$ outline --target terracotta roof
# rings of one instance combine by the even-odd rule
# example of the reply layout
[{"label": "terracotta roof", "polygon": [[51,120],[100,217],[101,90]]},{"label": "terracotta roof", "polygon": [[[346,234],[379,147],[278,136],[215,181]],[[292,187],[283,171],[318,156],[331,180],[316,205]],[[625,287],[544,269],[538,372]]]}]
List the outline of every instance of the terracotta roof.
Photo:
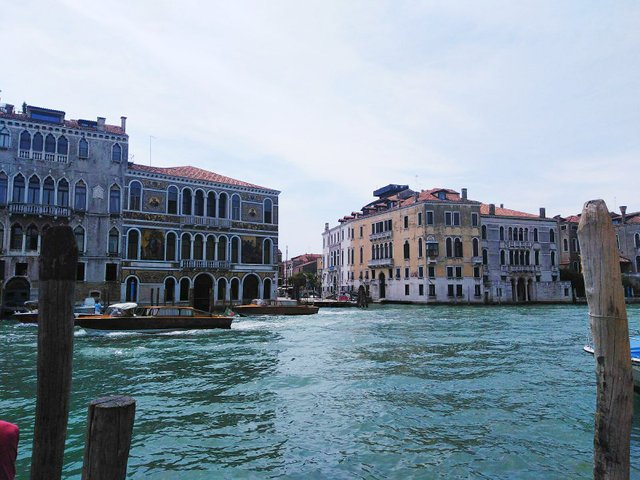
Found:
[{"label": "terracotta roof", "polygon": [[[0,117],[30,122],[50,124],[50,122],[45,122],[28,117],[28,115],[21,113],[12,113],[0,112]],[[98,128],[81,126],[78,122],[78,120],[64,120],[64,127],[83,130],[89,130],[95,132],[102,132],[96,129]],[[125,131],[121,127],[121,126],[105,124],[104,132],[106,133],[120,135],[127,135]]]},{"label": "terracotta roof", "polygon": [[[495,208],[495,215],[498,216],[518,217],[535,218],[541,218],[537,215],[504,208],[496,207]],[[489,215],[489,204],[481,204],[480,211],[481,215]],[[553,220],[552,218],[547,220]]]},{"label": "terracotta roof", "polygon": [[268,188],[238,180],[192,166],[172,167],[155,167],[129,163],[128,168],[131,170],[190,179],[195,180],[200,180],[230,185],[237,186],[241,186],[261,189],[272,190]]}]

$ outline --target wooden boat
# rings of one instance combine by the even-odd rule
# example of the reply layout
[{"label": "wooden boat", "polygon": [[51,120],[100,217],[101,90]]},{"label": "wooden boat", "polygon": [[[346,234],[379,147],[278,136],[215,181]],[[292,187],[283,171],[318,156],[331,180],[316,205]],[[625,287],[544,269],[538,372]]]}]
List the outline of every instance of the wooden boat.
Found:
[{"label": "wooden boat", "polygon": [[[629,340],[630,340],[630,345],[631,357],[632,369],[634,388],[635,391],[640,393],[640,336],[631,336]],[[589,345],[585,345],[583,350],[593,355],[594,354],[594,350],[593,346]]]},{"label": "wooden boat", "polygon": [[253,300],[251,304],[245,305],[240,305],[233,307],[233,310],[241,316],[268,315],[309,315],[318,313],[319,307],[311,305],[299,304],[296,300],[286,299],[278,299],[273,301],[265,300]]},{"label": "wooden boat", "polygon": [[[9,318],[9,320],[14,320],[23,323],[28,323],[37,324],[39,316],[38,307],[38,301],[36,300],[24,301],[24,307],[22,310],[14,312]],[[85,303],[74,306],[74,314],[76,317],[81,316],[95,316],[95,304]]]},{"label": "wooden boat", "polygon": [[217,315],[183,306],[153,306],[139,307],[134,303],[123,303],[110,305],[104,315],[81,317],[76,317],[75,325],[84,329],[114,331],[138,331],[149,332],[220,328],[229,329],[233,320],[233,315]]}]

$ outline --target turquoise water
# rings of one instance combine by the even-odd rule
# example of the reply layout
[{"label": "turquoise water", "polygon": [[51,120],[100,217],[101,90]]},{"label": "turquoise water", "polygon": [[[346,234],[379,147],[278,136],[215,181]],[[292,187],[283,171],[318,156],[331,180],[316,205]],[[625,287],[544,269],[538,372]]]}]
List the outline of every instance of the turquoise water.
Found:
[{"label": "turquoise water", "polygon": [[[588,332],[586,306],[479,307],[445,307],[388,306],[359,309],[322,309],[317,316],[238,319],[230,330],[200,331],[170,334],[118,334],[92,335],[76,330],[72,400],[63,478],[80,478],[87,408],[90,400],[108,394],[128,394],[138,400],[128,479],[290,478],[375,479],[485,478],[571,479],[591,478],[595,381],[593,358],[581,351]],[[0,418],[20,424],[21,430],[17,478],[28,479],[35,403],[36,328],[0,321]],[[632,478],[640,479],[640,420],[634,420],[632,442]],[[629,307],[631,329],[640,329],[640,307]]]}]

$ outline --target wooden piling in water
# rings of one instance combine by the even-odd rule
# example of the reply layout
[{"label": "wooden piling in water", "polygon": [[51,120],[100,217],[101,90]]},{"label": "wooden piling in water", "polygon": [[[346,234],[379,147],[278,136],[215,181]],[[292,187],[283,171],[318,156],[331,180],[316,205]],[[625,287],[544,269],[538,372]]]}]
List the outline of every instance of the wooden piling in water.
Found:
[{"label": "wooden piling in water", "polygon": [[68,416],[72,373],[73,333],[74,323],[73,304],[78,253],[74,236],[71,228],[67,226],[49,227],[43,237],[39,265],[39,302],[37,372],[37,394],[31,472],[31,480],[55,480],[61,478]]},{"label": "wooden piling in water", "polygon": [[596,364],[597,394],[594,441],[594,479],[629,479],[630,470],[630,438],[633,408],[633,383],[627,317],[625,307],[618,251],[610,215],[603,200],[594,200],[585,203],[578,229],[578,235],[582,256],[582,262]]},{"label": "wooden piling in water", "polygon": [[127,463],[131,443],[135,412],[135,399],[125,396],[111,396],[97,399],[91,402],[88,409],[87,431],[82,472],[82,480],[118,480],[126,478]]}]

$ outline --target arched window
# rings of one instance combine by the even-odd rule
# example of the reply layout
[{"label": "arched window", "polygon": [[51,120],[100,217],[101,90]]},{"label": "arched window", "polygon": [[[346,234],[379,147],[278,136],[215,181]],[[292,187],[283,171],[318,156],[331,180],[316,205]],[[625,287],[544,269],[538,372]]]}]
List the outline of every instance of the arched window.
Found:
[{"label": "arched window", "polygon": [[23,250],[23,227],[19,224],[16,223],[12,225],[10,233],[10,250]]},{"label": "arched window", "polygon": [[141,211],[142,197],[142,185],[136,181],[132,181],[129,186],[129,210],[137,211]]},{"label": "arched window", "polygon": [[271,286],[272,284],[271,279],[267,278],[264,280],[263,287],[263,299],[270,299],[271,297]]},{"label": "arched window", "polygon": [[550,243],[555,243],[555,233],[554,229],[550,229],[549,236],[550,234]]},{"label": "arched window", "polygon": [[219,197],[218,208],[218,217],[221,218],[226,218],[228,217],[227,212],[227,201],[228,197],[226,193],[222,192]]},{"label": "arched window", "polygon": [[175,287],[176,283],[174,278],[168,276],[164,283],[164,296],[165,302],[175,302]]},{"label": "arched window", "polygon": [[423,254],[423,245],[422,238],[419,238],[418,241],[418,257],[421,258],[422,258]]},{"label": "arched window", "polygon": [[535,250],[534,253],[534,261],[535,265],[539,265],[540,263],[540,252],[537,250]]},{"label": "arched window", "polygon": [[447,238],[445,244],[446,253],[446,257],[450,257],[449,258],[453,257],[453,241],[451,238]]},{"label": "arched window", "polygon": [[120,206],[121,196],[121,192],[119,186],[115,185],[110,187],[109,200],[109,213],[120,213],[121,209]]},{"label": "arched window", "polygon": [[191,257],[191,238],[189,234],[187,233],[183,233],[181,237],[181,259],[190,259]]},{"label": "arched window", "polygon": [[191,215],[192,213],[192,191],[186,188],[182,190],[182,214],[185,215]]},{"label": "arched window", "polygon": [[536,228],[534,228],[533,233],[533,240],[534,242],[538,242],[538,229]]},{"label": "arched window", "polygon": [[517,253],[515,256],[513,250],[510,250],[509,253],[509,263],[510,265],[514,265],[516,263],[514,260],[514,256],[516,261],[517,261]]},{"label": "arched window", "polygon": [[[45,153],[53,155],[54,153],[55,155],[56,147],[56,141],[55,137],[51,134],[48,134],[45,139]],[[48,159],[53,159],[53,157],[52,157]]]},{"label": "arched window", "polygon": [[79,252],[81,253],[85,251],[85,233],[84,228],[80,227],[82,226],[78,226],[73,230],[74,234],[78,251]]},{"label": "arched window", "polygon": [[640,273],[640,256],[636,256],[636,273]]},{"label": "arched window", "polygon": [[139,248],[140,240],[138,231],[132,229],[128,231],[127,240],[127,258],[130,259],[134,259],[134,260],[139,258]]},{"label": "arched window", "polygon": [[187,302],[189,301],[189,297],[190,283],[189,278],[185,278],[180,279],[180,296],[179,300],[182,302]]},{"label": "arched window", "polygon": [[[36,132],[33,137],[32,144],[32,150],[41,154],[42,153],[44,146],[44,140],[43,136],[40,132]],[[39,160],[40,158],[41,160],[41,155],[40,156]]]},{"label": "arched window", "polygon": [[194,241],[194,247],[193,258],[196,260],[202,260],[204,256],[204,241],[202,235],[199,234],[195,236]]},{"label": "arched window", "polygon": [[0,253],[4,248],[4,226],[1,222],[0,225]]},{"label": "arched window", "polygon": [[231,281],[231,300],[239,300],[240,298],[240,282],[238,278],[233,278]]},{"label": "arched window", "polygon": [[133,277],[129,277],[126,282],[126,290],[125,297],[127,302],[138,302],[138,282],[137,278]]},{"label": "arched window", "polygon": [[472,246],[472,250],[473,250],[472,256],[476,257],[479,256],[479,241],[477,238],[473,238]]},{"label": "arched window", "polygon": [[194,214],[197,216],[204,216],[204,194],[202,190],[197,190],[195,193],[195,202]]},{"label": "arched window", "polygon": [[167,214],[178,214],[178,190],[176,186],[171,186],[168,188],[167,201]]},{"label": "arched window", "polygon": [[207,217],[215,217],[216,215],[216,197],[214,192],[209,192],[207,196],[207,211],[206,213]]},{"label": "arched window", "polygon": [[502,226],[500,226],[499,233],[499,237],[501,241],[504,241],[504,227]]},{"label": "arched window", "polygon": [[212,236],[208,236],[206,242],[205,255],[205,259],[208,260],[214,260],[215,258],[215,238]]},{"label": "arched window", "polygon": [[234,220],[240,220],[241,218],[241,205],[240,196],[236,194],[232,196],[231,203],[231,210],[232,216],[230,217]]},{"label": "arched window", "polygon": [[20,203],[24,202],[25,196],[25,181],[24,177],[20,174],[18,174],[13,181],[12,202],[16,203]]},{"label": "arched window", "polygon": [[89,146],[87,140],[83,137],[82,137],[79,142],[78,147],[78,157],[82,159],[84,159],[88,158],[89,148]]},{"label": "arched window", "polygon": [[[634,237],[634,243],[636,248],[640,248],[640,233],[636,233]],[[0,195],[0,202],[2,197]],[[6,181],[6,175],[5,177],[5,183]],[[6,193],[5,196],[6,198]]]},{"label": "arched window", "polygon": [[233,237],[231,241],[231,262],[234,263],[240,263],[240,239],[237,237]]},{"label": "arched window", "polygon": [[501,250],[500,253],[500,265],[505,265],[506,263],[506,255],[504,250]]},{"label": "arched window", "polygon": [[26,230],[26,236],[25,249],[28,251],[36,251],[38,248],[38,231],[37,227],[32,223]]},{"label": "arched window", "polygon": [[29,180],[28,184],[27,199],[27,203],[36,204],[40,203],[40,182],[39,178],[34,174]]},{"label": "arched window", "polygon": [[0,172],[0,205],[5,205],[7,204],[8,194],[8,179],[7,175],[3,172]]},{"label": "arched window", "polygon": [[42,203],[45,205],[55,205],[55,186],[54,181],[51,177],[47,177],[44,181],[43,186],[43,196]]},{"label": "arched window", "polygon": [[270,224],[273,223],[273,205],[272,200],[268,198],[264,200],[264,223]]},{"label": "arched window", "polygon": [[481,238],[484,239],[482,240],[487,239],[487,230],[486,225],[482,225],[481,230]]},{"label": "arched window", "polygon": [[510,241],[514,239],[513,230],[512,226],[511,228],[510,226],[508,229],[508,240],[510,240]]},{"label": "arched window", "polygon": [[563,251],[567,252],[569,250],[568,245],[568,240],[569,239],[565,238],[563,240]]},{"label": "arched window", "polygon": [[218,260],[222,261],[226,261],[228,259],[227,254],[227,237],[225,236],[220,236],[218,239]]},{"label": "arched window", "polygon": [[69,184],[65,179],[61,179],[58,183],[57,201],[57,205],[67,207],[69,204]]},{"label": "arched window", "polygon": [[272,263],[272,241],[269,239],[265,239],[263,246],[263,264],[264,264],[268,265]]},{"label": "arched window", "polygon": [[31,136],[29,132],[25,130],[21,132],[20,137],[20,142],[19,146],[20,150],[27,151],[31,150]]},{"label": "arched window", "polygon": [[80,211],[86,211],[87,195],[87,191],[86,184],[82,181],[80,181],[75,184],[74,193],[74,209]]},{"label": "arched window", "polygon": [[58,155],[64,155],[64,156],[68,155],[68,141],[65,136],[61,136],[58,138],[57,147],[57,151]]},{"label": "arched window", "polygon": [[483,265],[487,265],[488,263],[488,253],[487,249],[483,249],[482,252],[482,259]]},{"label": "arched window", "polygon": [[117,255],[119,252],[119,231],[114,227],[109,231],[108,242],[108,254],[113,255]]},{"label": "arched window", "polygon": [[518,239],[519,241],[523,241],[524,239],[524,232],[523,228],[519,228],[518,233]]},{"label": "arched window", "polygon": [[524,230],[524,241],[529,241],[529,230],[530,229],[526,228]]},{"label": "arched window", "polygon": [[405,240],[403,247],[403,258],[405,259],[409,259],[410,257],[410,247],[409,242]]},{"label": "arched window", "polygon": [[169,232],[166,237],[166,252],[165,257],[167,261],[175,261],[176,259],[177,245],[176,247],[177,241],[177,237],[175,233]]},{"label": "arched window", "polygon": [[551,254],[551,266],[555,266],[556,262],[556,255],[554,251],[552,251]]},{"label": "arched window", "polygon": [[10,146],[10,135],[9,131],[5,128],[1,128],[3,129],[0,129],[0,149],[8,149]]},{"label": "arched window", "polygon": [[121,146],[117,143],[113,145],[112,150],[112,161],[115,162],[120,163],[122,160],[122,150]]},{"label": "arched window", "polygon": [[463,256],[463,246],[462,242],[460,238],[456,238],[454,241],[454,256],[458,258],[464,257]]}]

